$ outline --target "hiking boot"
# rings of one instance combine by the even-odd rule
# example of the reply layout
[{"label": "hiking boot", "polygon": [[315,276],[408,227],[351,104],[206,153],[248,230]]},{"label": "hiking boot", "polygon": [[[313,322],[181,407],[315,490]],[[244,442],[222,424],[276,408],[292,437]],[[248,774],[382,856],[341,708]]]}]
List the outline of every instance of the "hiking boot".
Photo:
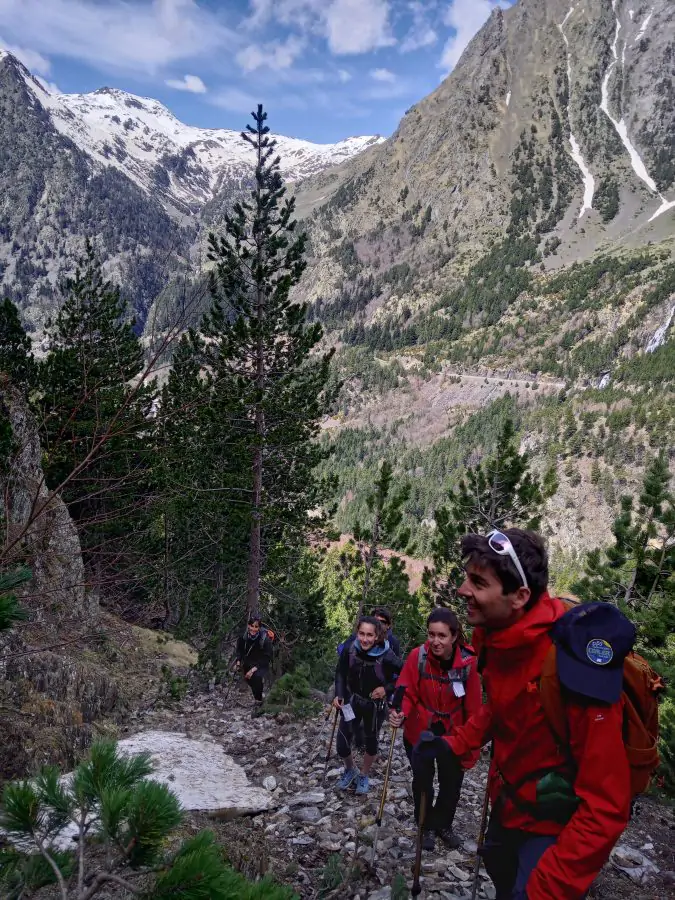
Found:
[{"label": "hiking boot", "polygon": [[263,708],[264,700],[255,700],[254,703],[251,714],[251,717],[254,718],[260,717],[263,713]]},{"label": "hiking boot", "polygon": [[439,830],[438,835],[447,848],[452,849],[457,849],[462,846],[463,842],[453,831],[452,827],[449,827]]},{"label": "hiking boot", "polygon": [[426,851],[432,852],[435,850],[436,834],[433,830],[423,831],[422,842],[422,849]]},{"label": "hiking boot", "polygon": [[356,768],[351,769],[346,769],[337,784],[337,788],[341,790],[346,790],[351,787],[360,774]]},{"label": "hiking boot", "polygon": [[358,774],[357,779],[356,791],[356,795],[367,795],[369,791],[369,777],[366,775]]}]

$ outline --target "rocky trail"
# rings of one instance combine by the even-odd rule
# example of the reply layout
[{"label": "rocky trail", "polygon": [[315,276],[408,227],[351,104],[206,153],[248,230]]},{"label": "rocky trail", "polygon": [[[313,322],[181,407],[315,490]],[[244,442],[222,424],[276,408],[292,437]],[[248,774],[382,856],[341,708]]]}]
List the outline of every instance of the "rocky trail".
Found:
[{"label": "rocky trail", "polygon": [[[234,689],[229,695],[217,687],[212,693],[190,695],[180,703],[139,712],[124,730],[130,735],[152,730],[179,732],[192,739],[213,741],[213,764],[222,764],[223,750],[249,777],[237,807],[190,813],[188,830],[210,827],[216,831],[234,865],[251,877],[267,873],[293,886],[303,900],[330,898],[357,900],[396,900],[406,894],[392,893],[392,884],[399,872],[410,887],[415,837],[409,769],[400,736],[397,740],[384,819],[378,835],[375,820],[386,759],[376,762],[367,799],[335,790],[341,767],[333,751],[325,782],[321,779],[330,731],[324,714],[300,723],[285,713],[252,718],[249,692]],[[641,800],[628,830],[588,896],[593,900],[667,900],[675,897],[675,817],[672,809],[649,798]],[[461,848],[452,852],[441,846],[423,857],[422,897],[437,900],[469,900],[487,763],[485,759],[465,778],[454,830],[465,840]],[[494,898],[494,888],[482,869],[478,897]],[[269,809],[257,815],[240,815],[243,807],[254,813],[261,808],[260,797],[269,795]],[[386,752],[392,731],[384,726],[381,751]],[[373,840],[377,835],[377,850],[372,868]]]}]

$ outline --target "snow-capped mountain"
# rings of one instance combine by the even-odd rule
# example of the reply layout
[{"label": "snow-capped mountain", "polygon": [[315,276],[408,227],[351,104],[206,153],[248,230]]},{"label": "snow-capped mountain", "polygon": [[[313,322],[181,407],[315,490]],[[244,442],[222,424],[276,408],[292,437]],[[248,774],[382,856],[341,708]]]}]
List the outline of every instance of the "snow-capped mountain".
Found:
[{"label": "snow-capped mountain", "polygon": [[[23,74],[28,87],[42,107],[48,112],[57,131],[69,138],[99,166],[115,166],[143,189],[161,196],[169,213],[172,206],[183,212],[196,211],[218,194],[227,180],[240,178],[250,172],[253,160],[251,148],[242,141],[239,132],[225,129],[206,129],[183,124],[159,101],[107,87],[86,94],[58,94],[24,69]],[[346,160],[384,140],[378,136],[351,137],[334,144],[318,144],[295,138],[276,136],[282,172],[287,182],[300,180]]]}]

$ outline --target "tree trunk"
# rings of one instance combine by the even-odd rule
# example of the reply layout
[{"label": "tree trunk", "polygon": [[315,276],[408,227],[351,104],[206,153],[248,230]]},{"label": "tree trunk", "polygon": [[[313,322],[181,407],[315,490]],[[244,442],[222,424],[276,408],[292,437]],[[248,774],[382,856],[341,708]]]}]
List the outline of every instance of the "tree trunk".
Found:
[{"label": "tree trunk", "polygon": [[358,610],[357,621],[363,615],[367,600],[370,586],[372,568],[377,555],[379,539],[379,533],[380,519],[377,515],[373,526],[372,539],[371,544],[366,555],[365,564],[365,574],[362,594]]},{"label": "tree trunk", "polygon": [[[263,476],[263,462],[262,447],[256,446],[254,453],[253,466],[253,488],[252,517],[250,537],[247,584],[247,617],[258,610],[260,593],[260,583],[262,567],[261,517],[262,484]],[[256,414],[256,438],[259,433],[259,422],[264,423],[262,411],[258,410]]]}]

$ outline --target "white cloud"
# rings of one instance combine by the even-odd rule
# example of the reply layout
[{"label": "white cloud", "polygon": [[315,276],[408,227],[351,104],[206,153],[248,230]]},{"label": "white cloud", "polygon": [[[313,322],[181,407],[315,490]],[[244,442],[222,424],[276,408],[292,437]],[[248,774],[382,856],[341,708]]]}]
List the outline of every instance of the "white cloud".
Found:
[{"label": "white cloud", "polygon": [[431,24],[428,17],[430,10],[428,3],[423,3],[418,0],[414,0],[407,5],[412,14],[412,23],[400,46],[400,52],[407,53],[431,46],[437,42],[438,34]]},{"label": "white cloud", "polygon": [[450,5],[444,17],[444,23],[454,30],[454,34],[446,42],[439,65],[444,71],[449,72],[453,69],[459,60],[464,50],[495,8],[499,7],[506,8],[511,4],[505,0],[452,0]]},{"label": "white cloud", "polygon": [[273,41],[265,45],[252,44],[239,52],[236,56],[237,62],[246,73],[262,68],[268,68],[273,71],[277,71],[290,68],[296,59],[302,52],[306,43],[299,37],[290,35],[285,42]]},{"label": "white cloud", "polygon": [[170,87],[180,91],[185,91],[198,94],[207,92],[206,86],[200,77],[195,75],[187,74],[181,79],[167,79],[165,83]]},{"label": "white cloud", "polygon": [[[18,46],[5,41],[0,36],[0,48],[7,50],[22,62],[32,73],[36,73],[43,76],[48,75],[51,69],[51,62],[43,55],[29,48]],[[2,8],[2,4],[0,0],[0,11]]]},{"label": "white cloud", "polygon": [[250,0],[251,15],[247,22],[248,27],[256,29],[274,22],[290,27],[304,36],[320,36],[327,40],[330,52],[335,55],[351,55],[364,53],[396,43],[390,24],[391,0]]},{"label": "white cloud", "polygon": [[385,68],[377,68],[370,71],[371,78],[376,81],[386,83],[394,83],[396,80],[396,74]]},{"label": "white cloud", "polygon": [[326,32],[329,48],[336,55],[362,54],[397,42],[391,32],[389,20],[390,9],[387,0],[334,0],[327,8],[325,14]]},{"label": "white cloud", "polygon": [[258,103],[262,101],[237,88],[225,88],[211,96],[211,101],[214,105],[227,110],[248,115],[257,108]]},{"label": "white cloud", "polygon": [[57,95],[62,93],[60,89],[56,83],[47,81],[39,75],[35,78],[42,86],[45,90],[52,94],[56,94]]},{"label": "white cloud", "polygon": [[344,69],[339,69],[337,73],[338,79],[343,84],[348,82],[352,80],[352,76],[350,72]]},{"label": "white cloud", "polygon": [[237,35],[223,24],[220,16],[199,0],[153,0],[141,3],[130,3],[126,0],[0,0],[0,19],[8,36],[21,45],[28,43],[40,54],[57,54],[79,60],[100,69],[128,71],[145,74],[154,74],[163,67],[188,59],[203,59],[236,46]]}]

